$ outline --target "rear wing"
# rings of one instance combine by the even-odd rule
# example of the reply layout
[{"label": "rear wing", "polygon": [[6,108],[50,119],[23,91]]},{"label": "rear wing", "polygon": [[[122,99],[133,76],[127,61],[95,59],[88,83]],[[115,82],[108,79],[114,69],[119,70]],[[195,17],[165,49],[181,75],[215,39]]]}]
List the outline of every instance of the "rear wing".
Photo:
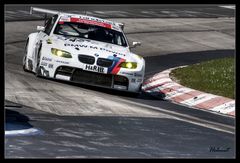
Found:
[{"label": "rear wing", "polygon": [[39,13],[50,14],[55,15],[61,13],[58,11],[52,10],[39,8],[35,7],[31,7],[30,12],[30,14]]},{"label": "rear wing", "polygon": [[30,9],[30,13],[31,15],[35,13],[42,13],[43,15],[44,20],[44,24],[46,24],[47,18],[47,17],[50,13],[50,15],[56,15],[61,13],[58,11],[46,9],[34,7],[31,7]]}]

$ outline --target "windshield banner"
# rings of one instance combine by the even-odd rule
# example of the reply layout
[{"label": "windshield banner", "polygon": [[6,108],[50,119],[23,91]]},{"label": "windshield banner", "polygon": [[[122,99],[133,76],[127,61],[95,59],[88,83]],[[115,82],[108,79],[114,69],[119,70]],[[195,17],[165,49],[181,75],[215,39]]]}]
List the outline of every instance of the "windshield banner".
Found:
[{"label": "windshield banner", "polygon": [[81,23],[95,25],[107,28],[112,29],[112,25],[104,22],[99,22],[94,20],[90,20],[79,18],[75,18],[71,17],[69,21],[69,18],[65,19],[59,19],[61,20],[57,23],[62,24],[65,22],[72,22]]}]

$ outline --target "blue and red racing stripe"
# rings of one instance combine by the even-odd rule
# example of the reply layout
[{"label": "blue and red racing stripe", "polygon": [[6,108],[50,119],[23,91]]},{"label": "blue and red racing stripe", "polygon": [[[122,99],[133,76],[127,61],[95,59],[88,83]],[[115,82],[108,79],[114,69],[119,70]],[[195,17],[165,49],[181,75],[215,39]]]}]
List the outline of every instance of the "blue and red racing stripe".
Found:
[{"label": "blue and red racing stripe", "polygon": [[125,62],[125,59],[120,58],[118,57],[110,56],[107,58],[113,60],[113,65],[112,66],[108,68],[108,73],[115,74],[117,74],[118,73],[120,69],[119,65],[123,62]]}]

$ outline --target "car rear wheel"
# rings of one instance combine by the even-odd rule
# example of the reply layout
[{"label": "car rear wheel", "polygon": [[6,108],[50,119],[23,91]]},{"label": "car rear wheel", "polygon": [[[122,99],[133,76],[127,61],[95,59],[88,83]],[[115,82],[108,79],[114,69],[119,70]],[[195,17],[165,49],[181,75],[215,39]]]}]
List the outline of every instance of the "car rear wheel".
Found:
[{"label": "car rear wheel", "polygon": [[23,69],[25,72],[28,71],[26,68],[27,55],[28,49],[28,41],[27,41],[24,51],[23,64]]},{"label": "car rear wheel", "polygon": [[37,77],[41,76],[41,70],[39,65],[40,61],[41,51],[41,46],[40,46],[37,56],[37,63],[35,71],[35,76]]}]

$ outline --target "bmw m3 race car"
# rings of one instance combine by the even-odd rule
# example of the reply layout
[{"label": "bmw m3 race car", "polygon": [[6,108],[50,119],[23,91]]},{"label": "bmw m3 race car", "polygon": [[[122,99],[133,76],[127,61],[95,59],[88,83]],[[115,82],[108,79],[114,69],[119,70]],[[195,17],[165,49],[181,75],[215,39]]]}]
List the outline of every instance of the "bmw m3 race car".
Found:
[{"label": "bmw m3 race car", "polygon": [[[131,52],[129,44],[123,31],[124,24],[85,15],[73,14],[38,8],[31,7],[30,14],[36,12],[53,15],[45,21],[45,26],[37,26],[38,32],[32,33],[29,35],[27,39],[23,61],[23,69],[26,71],[32,71],[38,76],[43,76],[48,78],[52,78],[86,84],[138,93],[140,92],[144,77],[145,69],[145,61],[142,57]],[[140,42],[133,42],[133,47],[140,45]]]}]

